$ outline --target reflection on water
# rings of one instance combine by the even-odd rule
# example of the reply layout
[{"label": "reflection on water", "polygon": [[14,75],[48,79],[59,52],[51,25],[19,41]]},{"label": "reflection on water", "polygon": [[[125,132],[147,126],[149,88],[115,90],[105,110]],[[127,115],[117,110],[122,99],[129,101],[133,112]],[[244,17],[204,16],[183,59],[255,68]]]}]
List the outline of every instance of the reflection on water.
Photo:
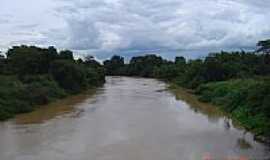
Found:
[{"label": "reflection on water", "polygon": [[76,95],[51,103],[47,105],[40,106],[40,108],[32,112],[16,116],[15,121],[18,124],[26,124],[41,123],[53,118],[57,117],[57,116],[66,114],[71,112],[74,111],[73,114],[74,117],[78,117],[83,111],[83,109],[78,109],[77,107],[76,112],[74,106],[78,105],[88,98],[92,96],[95,92],[95,90],[90,90],[82,94]]},{"label": "reflection on water", "polygon": [[225,118],[224,119],[224,127],[226,130],[230,130],[231,126],[231,121],[229,119]]},{"label": "reflection on water", "polygon": [[197,97],[194,94],[190,93],[191,91],[185,89],[180,87],[176,87],[169,90],[172,91],[175,96],[176,100],[182,100],[186,102],[189,105],[190,109],[194,111],[195,113],[202,114],[207,117],[209,121],[215,123],[221,120],[225,121],[223,123],[223,125],[225,130],[229,130],[231,127],[232,126],[239,129],[243,129],[243,127],[236,121],[232,121],[234,120],[230,119],[228,114],[222,111],[216,106],[212,105],[212,104],[199,101]]},{"label": "reflection on water", "polygon": [[248,149],[252,148],[252,145],[248,142],[244,139],[246,138],[239,138],[237,141],[237,146],[242,149]]},{"label": "reflection on water", "polygon": [[199,102],[195,97],[182,90],[178,90],[170,91],[166,90],[167,85],[157,80],[140,78],[114,77],[107,77],[107,82],[103,88],[97,90],[94,95],[85,94],[66,99],[41,108],[32,113],[21,115],[14,120],[0,124],[0,160],[46,160],[50,159],[55,160],[104,160],[202,160],[203,158],[222,159],[228,159],[228,157],[245,157],[249,159],[266,159],[270,156],[268,147],[258,142],[254,141],[252,134],[233,124],[231,119],[211,105]]},{"label": "reflection on water", "polygon": [[214,106],[208,103],[205,103],[198,100],[197,97],[190,93],[189,92],[189,91],[179,87],[175,89],[171,89],[171,90],[175,95],[176,100],[182,100],[186,102],[190,107],[190,109],[197,113],[200,113],[207,116],[209,120],[210,121],[215,122],[219,120],[222,117],[226,116],[225,113],[219,110]]}]

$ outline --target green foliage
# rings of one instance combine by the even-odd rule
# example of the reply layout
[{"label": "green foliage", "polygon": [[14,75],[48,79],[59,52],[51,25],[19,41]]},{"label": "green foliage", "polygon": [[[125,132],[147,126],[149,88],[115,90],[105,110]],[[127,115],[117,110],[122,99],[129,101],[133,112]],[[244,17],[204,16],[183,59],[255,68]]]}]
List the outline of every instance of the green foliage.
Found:
[{"label": "green foliage", "polygon": [[105,82],[105,74],[110,75],[116,75],[137,76],[157,78],[170,81],[187,88],[195,89],[195,93],[199,95],[200,100],[215,104],[225,111],[228,112],[245,126],[261,134],[265,135],[270,132],[270,124],[268,123],[270,118],[270,80],[270,66],[270,40],[265,40],[257,43],[258,49],[256,52],[228,52],[212,53],[203,59],[186,60],[184,57],[176,57],[174,62],[166,60],[159,56],[155,55],[149,55],[133,57],[128,64],[124,64],[124,58],[116,55],[109,60],[104,61],[103,66],[99,63],[92,56],[88,56],[83,59],[74,60],[72,51],[66,50],[58,52],[54,47],[44,48],[40,48],[33,46],[15,46],[8,50],[5,57],[0,55],[0,120],[12,117],[14,114],[28,112],[34,109],[36,105],[45,104],[55,99],[61,98],[67,95],[79,92],[88,88],[95,87]]},{"label": "green foliage", "polygon": [[175,57],[175,64],[180,65],[185,65],[186,63],[186,59],[185,58],[181,56],[182,57]]},{"label": "green foliage", "polygon": [[104,82],[104,74],[102,69],[100,68],[95,68],[87,67],[84,65],[79,65],[73,62],[71,62],[67,60],[55,60],[51,65],[50,73],[58,84],[63,88],[69,92],[73,93],[80,92],[80,91],[90,87],[98,85]]},{"label": "green foliage", "polygon": [[56,99],[62,98],[66,96],[67,95],[64,89],[60,88],[60,86],[48,75],[39,75],[37,76],[30,76],[24,77],[24,79],[23,81],[25,85],[26,90],[29,92],[28,97],[29,101],[34,105],[39,105],[46,104]]},{"label": "green foliage", "polygon": [[155,67],[153,73],[154,71],[153,76],[160,79],[168,80],[172,80],[176,77],[177,77],[178,72],[177,68],[173,65],[172,64],[170,65],[163,65],[159,67]]},{"label": "green foliage", "polygon": [[46,104],[54,100],[65,97],[69,94],[77,93],[88,88],[97,86],[105,82],[105,76],[103,67],[93,59],[82,61],[79,63],[73,59],[73,54],[70,50],[61,51],[59,54],[54,47],[44,48],[40,48],[33,46],[26,46],[22,45],[13,47],[6,52],[7,58],[0,56],[0,120],[10,118],[16,114],[32,111],[37,105]]},{"label": "green foliage", "polygon": [[47,57],[47,55],[43,53],[42,49],[36,47],[30,46],[32,47],[24,46],[16,47],[18,46],[14,47],[7,52],[7,58],[9,66],[10,69],[13,74],[23,75],[28,74],[42,74],[47,72],[48,70],[49,63]]},{"label": "green foliage", "polygon": [[226,52],[222,51],[219,53],[212,53],[203,59],[197,59],[186,61],[184,57],[176,57],[174,62],[163,59],[159,56],[155,55],[147,55],[143,56],[133,57],[128,64],[125,65],[123,57],[118,56],[114,56],[109,60],[104,61],[104,65],[106,69],[106,75],[122,75],[133,76],[150,77],[173,81],[178,84],[185,87],[193,89],[197,88],[199,85],[210,82],[221,81],[232,79],[241,78],[246,78],[260,76],[266,76],[270,75],[270,54],[260,54],[253,52]]},{"label": "green foliage", "polygon": [[66,94],[63,89],[59,88],[55,81],[46,75],[42,75],[38,76],[29,76],[25,77],[24,81],[20,81],[16,76],[0,76],[0,81],[2,82],[0,85],[0,121],[11,117],[15,114],[28,112],[33,110],[35,105],[47,104],[49,102],[55,99],[64,97]]},{"label": "green foliage", "polygon": [[83,63],[89,67],[94,68],[102,68],[102,65],[94,59],[94,57],[90,55],[88,55],[84,58],[84,62],[81,60]]},{"label": "green foliage", "polygon": [[270,53],[270,39],[266,40],[263,40],[258,42],[257,45],[259,47],[257,51],[260,52],[266,53]]},{"label": "green foliage", "polygon": [[108,75],[118,75],[137,76],[157,78],[168,81],[186,88],[194,89],[200,100],[218,105],[225,111],[230,113],[243,124],[248,128],[254,129],[257,133],[270,133],[269,121],[270,113],[270,81],[268,77],[270,76],[270,40],[265,40],[257,43],[258,50],[254,52],[236,51],[238,52],[228,52],[212,53],[203,59],[195,59],[186,61],[185,57],[176,57],[174,62],[165,60],[158,56],[154,55],[149,55],[134,57],[130,60],[129,64],[124,65],[124,60],[119,57],[114,57],[110,60],[104,62],[105,67]]},{"label": "green foliage", "polygon": [[21,113],[25,112],[30,111],[32,110],[32,106],[28,103],[26,102],[28,98],[27,95],[28,95],[26,90],[24,86],[16,77],[12,76],[0,76],[0,82],[1,80],[0,87],[0,119],[3,119],[11,117],[15,114],[17,113]]},{"label": "green foliage", "polygon": [[7,62],[5,58],[3,57],[5,56],[0,55],[0,74],[4,74],[7,69],[6,70],[7,64]]},{"label": "green foliage", "polygon": [[55,60],[51,65],[50,73],[60,86],[66,90],[70,92],[78,92],[85,88],[86,88],[86,74],[85,69],[67,60]]},{"label": "green foliage", "polygon": [[63,50],[65,51],[60,51],[58,58],[60,59],[69,60],[74,60],[73,53],[72,51],[68,50]]},{"label": "green foliage", "polygon": [[87,87],[91,87],[89,88],[96,86],[97,86],[105,82],[105,72],[103,68],[102,67],[94,68],[96,69],[89,67],[88,68],[87,67],[85,71],[86,73],[86,81]]},{"label": "green foliage", "polygon": [[130,63],[128,67],[128,74],[132,76],[153,77],[154,75],[154,70],[156,67],[160,67],[164,62],[162,58],[160,56],[152,55],[146,55],[144,56],[133,57],[130,61]]},{"label": "green foliage", "polygon": [[125,65],[124,62],[124,58],[120,56],[116,55],[114,55],[110,60],[106,60],[103,62],[106,72],[107,75],[121,75],[122,73],[122,67],[123,69]]},{"label": "green foliage", "polygon": [[124,58],[119,56],[114,56],[109,60],[104,61],[103,63],[106,70],[106,74],[109,75],[117,75],[134,76],[149,77],[160,76],[156,74],[163,72],[158,68],[162,66],[164,67],[164,69],[168,67],[164,64],[172,64],[174,63],[163,60],[160,56],[152,55],[144,55],[146,56],[142,56],[134,57],[131,59],[129,64],[124,64]]},{"label": "green foliage", "polygon": [[269,107],[270,101],[269,96],[270,98],[270,79],[266,78],[262,79],[261,77],[256,79],[243,79],[233,80],[221,82],[214,82],[201,85],[197,88],[196,93],[200,96],[200,100],[213,103],[219,105],[224,110],[232,114],[238,120],[242,123],[248,128],[253,129],[258,133],[265,135],[269,133],[270,129],[269,120],[270,122],[270,111]]}]

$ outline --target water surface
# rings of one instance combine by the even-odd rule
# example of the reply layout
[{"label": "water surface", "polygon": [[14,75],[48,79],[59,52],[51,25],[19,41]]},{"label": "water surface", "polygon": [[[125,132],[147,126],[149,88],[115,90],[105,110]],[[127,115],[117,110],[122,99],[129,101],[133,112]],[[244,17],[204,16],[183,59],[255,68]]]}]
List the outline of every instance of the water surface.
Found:
[{"label": "water surface", "polygon": [[256,159],[261,160],[269,158],[269,148],[262,144],[253,140],[253,135],[238,127],[233,125],[230,119],[210,105],[198,102],[194,97],[181,91],[175,92],[166,90],[166,85],[162,82],[152,79],[117,77],[107,77],[107,83],[94,94],[87,94],[72,98],[45,106],[41,109],[29,114],[20,115],[16,119],[0,124],[0,160],[112,160],[200,160],[211,156],[213,159],[238,158],[248,157],[250,159]]}]

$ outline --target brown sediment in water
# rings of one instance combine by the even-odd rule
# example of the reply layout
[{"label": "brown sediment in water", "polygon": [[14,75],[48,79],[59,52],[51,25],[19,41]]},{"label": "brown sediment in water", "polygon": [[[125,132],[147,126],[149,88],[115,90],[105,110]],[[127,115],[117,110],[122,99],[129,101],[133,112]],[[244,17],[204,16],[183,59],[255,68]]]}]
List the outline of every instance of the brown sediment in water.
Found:
[{"label": "brown sediment in water", "polygon": [[[231,119],[227,117],[215,107],[200,102],[190,94],[186,92],[178,90],[175,94],[171,91],[166,90],[166,84],[160,81],[153,79],[118,77],[107,77],[107,82],[101,90],[97,90],[97,94],[84,99],[84,95],[74,98],[68,98],[67,102],[61,101],[58,102],[59,109],[51,109],[51,111],[39,111],[39,113],[32,113],[17,121],[25,123],[23,125],[11,122],[0,123],[0,159],[6,160],[23,159],[34,159],[45,160],[49,159],[66,160],[73,160],[75,159],[86,160],[92,159],[97,160],[140,160],[193,160],[202,159],[207,152],[214,159],[226,159],[228,157],[239,157],[244,156],[250,159],[261,159],[270,157],[269,150],[267,146],[254,140],[251,133],[245,133],[245,130],[236,128],[230,123]],[[49,115],[49,118],[38,118],[44,114]],[[32,124],[31,122],[46,122]]]},{"label": "brown sediment in water", "polygon": [[74,106],[81,103],[85,100],[91,97],[96,91],[97,90],[93,89],[77,95],[75,95],[69,96],[63,99],[58,100],[54,102],[50,103],[46,105],[42,105],[32,112],[23,114],[20,114],[15,117],[15,123],[20,124],[26,124],[41,123],[46,121],[71,112],[75,111],[76,108]]},{"label": "brown sediment in water", "polygon": [[[182,100],[186,102],[190,105],[190,108],[197,112],[203,113],[203,114],[208,116],[209,120],[211,120],[216,121],[214,120],[221,118],[219,117],[223,117],[231,121],[225,123],[227,123],[227,126],[234,125],[232,126],[238,129],[244,129],[246,130],[245,133],[249,131],[252,132],[252,130],[249,130],[243,126],[240,122],[232,117],[231,116],[230,114],[223,111],[217,106],[210,103],[203,102],[199,101],[198,97],[193,93],[193,90],[186,89],[175,85],[176,84],[170,84],[168,88],[170,89],[170,90],[175,96],[177,100]],[[256,140],[266,144],[270,144],[270,141],[268,137],[258,136],[255,133],[254,138]]]},{"label": "brown sediment in water", "polygon": [[218,107],[209,103],[202,102],[198,100],[197,96],[192,93],[192,91],[176,86],[170,86],[170,91],[172,91],[175,96],[176,99],[178,100],[182,100],[189,104],[191,108],[192,109],[196,112],[200,112],[205,114],[210,118],[218,118],[222,116],[227,116],[229,115],[223,112],[220,109],[216,108]]}]

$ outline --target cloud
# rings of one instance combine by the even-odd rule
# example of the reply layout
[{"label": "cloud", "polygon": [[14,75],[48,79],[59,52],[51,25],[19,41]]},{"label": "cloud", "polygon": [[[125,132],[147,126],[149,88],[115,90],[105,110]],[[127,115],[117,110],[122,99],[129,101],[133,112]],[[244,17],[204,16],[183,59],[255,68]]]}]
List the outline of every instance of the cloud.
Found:
[{"label": "cloud", "polygon": [[[25,11],[29,4],[19,8],[19,11],[25,16],[19,16],[20,13],[13,13],[13,17],[22,17],[15,19],[17,22],[8,22],[8,27],[5,28],[0,26],[0,33],[9,34],[16,33],[8,29],[16,26],[29,36],[23,34],[21,38],[14,36],[6,36],[8,41],[18,43],[27,41],[42,45],[55,45],[58,47],[72,49],[79,53],[88,52],[103,58],[113,54],[121,54],[127,56],[153,52],[168,56],[184,53],[194,56],[200,56],[207,51],[214,51],[230,49],[249,49],[253,47],[258,40],[264,39],[270,37],[270,22],[268,21],[270,5],[267,0],[188,0],[138,0],[134,1],[126,0],[59,0],[55,1],[49,0],[41,0],[41,2],[32,1],[36,6]],[[14,8],[14,3],[3,0],[6,4],[6,8]],[[37,14],[36,18],[31,18],[30,14]],[[24,5],[18,0],[16,0],[18,5]],[[0,11],[0,17],[2,12],[8,12],[7,11]],[[0,39],[0,43],[3,47],[2,41]]]}]

